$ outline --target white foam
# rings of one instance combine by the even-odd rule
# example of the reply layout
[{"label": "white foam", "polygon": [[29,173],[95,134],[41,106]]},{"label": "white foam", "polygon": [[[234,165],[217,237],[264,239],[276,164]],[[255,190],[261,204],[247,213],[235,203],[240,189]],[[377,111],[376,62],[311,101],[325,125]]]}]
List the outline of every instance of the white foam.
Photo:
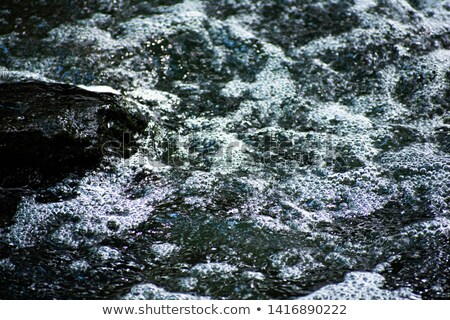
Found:
[{"label": "white foam", "polygon": [[347,274],[344,281],[338,284],[328,285],[309,295],[298,299],[311,300],[391,300],[417,300],[421,298],[412,292],[407,288],[403,288],[392,291],[388,290],[382,288],[385,279],[379,274],[367,272],[352,272]]},{"label": "white foam", "polygon": [[173,292],[168,291],[155,285],[156,284],[149,283],[137,285],[132,288],[129,293],[125,295],[122,299],[127,300],[206,300],[210,298],[206,297],[202,297],[189,294]]}]

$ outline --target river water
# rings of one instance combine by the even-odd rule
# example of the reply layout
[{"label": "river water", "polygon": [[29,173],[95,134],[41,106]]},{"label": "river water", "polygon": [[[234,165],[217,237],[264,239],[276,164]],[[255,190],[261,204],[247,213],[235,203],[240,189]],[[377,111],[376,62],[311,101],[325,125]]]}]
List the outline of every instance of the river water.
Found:
[{"label": "river water", "polygon": [[3,0],[0,6],[0,75],[2,82],[35,79],[80,85],[96,90],[119,92],[126,100],[124,107],[143,113],[150,119],[145,133],[134,137],[138,146],[124,151],[133,155],[125,160],[107,152],[100,166],[80,177],[70,177],[44,191],[51,196],[23,195],[13,225],[0,229],[0,298],[115,299],[269,299],[315,298],[330,299],[427,299],[450,298],[449,238],[450,174],[450,1],[413,0],[235,1],[46,0],[26,1]]}]

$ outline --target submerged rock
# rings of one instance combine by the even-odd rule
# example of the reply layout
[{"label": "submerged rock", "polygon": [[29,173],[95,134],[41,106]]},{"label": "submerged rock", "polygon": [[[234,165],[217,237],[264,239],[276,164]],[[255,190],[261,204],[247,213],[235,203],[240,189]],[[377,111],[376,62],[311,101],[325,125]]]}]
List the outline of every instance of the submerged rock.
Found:
[{"label": "submerged rock", "polygon": [[72,85],[49,83],[33,81],[34,82],[4,83],[0,84],[0,152],[3,156],[0,172],[0,226],[8,224],[22,193],[47,187],[72,173],[81,174],[84,170],[95,167],[102,159],[102,146],[111,140],[120,145],[123,133],[137,132],[145,128],[145,122],[142,116],[138,117],[132,114],[123,107],[121,99],[114,94],[92,92]]}]

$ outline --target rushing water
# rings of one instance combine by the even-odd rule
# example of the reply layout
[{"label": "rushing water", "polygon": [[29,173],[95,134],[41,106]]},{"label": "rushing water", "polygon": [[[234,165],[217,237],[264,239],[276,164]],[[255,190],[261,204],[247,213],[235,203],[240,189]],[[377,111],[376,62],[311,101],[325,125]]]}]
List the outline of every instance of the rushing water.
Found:
[{"label": "rushing water", "polygon": [[60,0],[24,1],[2,0],[0,6],[0,75],[3,82],[30,78],[89,86],[107,86],[121,93],[129,103],[125,106],[147,115],[150,120],[145,133],[135,137],[139,147],[127,161],[108,153],[100,166],[80,177],[71,177],[45,190],[50,196],[23,195],[13,225],[0,229],[0,298],[87,298],[168,299],[223,298],[227,299],[310,298],[434,299],[450,297],[449,229],[450,183],[450,0],[428,0],[220,1]]}]

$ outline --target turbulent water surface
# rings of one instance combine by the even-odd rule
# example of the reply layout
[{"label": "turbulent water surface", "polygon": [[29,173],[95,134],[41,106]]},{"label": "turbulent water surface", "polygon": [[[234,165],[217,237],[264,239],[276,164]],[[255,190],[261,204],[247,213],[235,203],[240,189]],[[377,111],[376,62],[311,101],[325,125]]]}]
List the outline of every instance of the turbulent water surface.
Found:
[{"label": "turbulent water surface", "polygon": [[82,85],[94,90],[111,90],[124,96],[127,107],[149,118],[146,130],[133,138],[137,143],[127,153],[134,155],[124,161],[119,153],[107,153],[98,168],[81,175],[74,175],[36,194],[23,195],[11,226],[0,228],[0,298],[26,299],[31,298],[221,299],[320,298],[427,299],[450,298],[450,219],[450,0],[322,0],[222,1],[60,0],[22,1],[2,0],[0,6],[0,75],[3,82],[33,79]]}]

